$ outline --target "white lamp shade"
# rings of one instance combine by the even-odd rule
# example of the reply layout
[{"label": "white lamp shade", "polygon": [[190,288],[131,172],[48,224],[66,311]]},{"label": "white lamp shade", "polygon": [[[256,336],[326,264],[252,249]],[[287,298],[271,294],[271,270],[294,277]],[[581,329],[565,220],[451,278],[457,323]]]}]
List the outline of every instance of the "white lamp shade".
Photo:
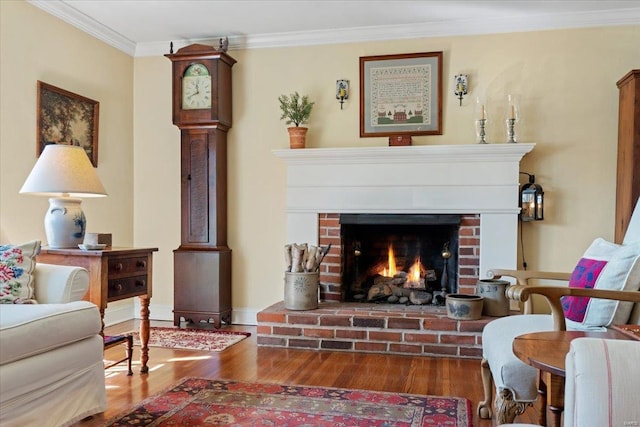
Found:
[{"label": "white lamp shade", "polygon": [[22,187],[20,193],[54,197],[62,195],[69,197],[100,197],[108,195],[101,182],[83,147],[51,144],[46,146]]}]

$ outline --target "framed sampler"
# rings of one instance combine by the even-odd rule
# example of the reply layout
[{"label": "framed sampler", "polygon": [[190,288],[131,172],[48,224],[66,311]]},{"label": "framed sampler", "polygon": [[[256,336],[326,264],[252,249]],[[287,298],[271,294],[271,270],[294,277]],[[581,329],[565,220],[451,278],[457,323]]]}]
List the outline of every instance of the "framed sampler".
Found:
[{"label": "framed sampler", "polygon": [[360,137],[374,137],[412,135],[442,135],[442,52],[403,54],[360,57]]}]

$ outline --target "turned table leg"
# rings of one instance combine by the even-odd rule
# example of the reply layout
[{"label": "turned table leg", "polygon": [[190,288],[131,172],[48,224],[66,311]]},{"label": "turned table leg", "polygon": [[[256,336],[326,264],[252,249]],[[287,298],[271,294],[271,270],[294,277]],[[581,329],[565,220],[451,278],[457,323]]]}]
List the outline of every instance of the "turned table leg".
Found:
[{"label": "turned table leg", "polygon": [[539,401],[540,403],[540,409],[538,421],[538,424],[542,426],[547,426],[547,389],[546,384],[541,371],[539,371],[538,374],[537,383],[538,393],[540,397]]},{"label": "turned table leg", "polygon": [[150,299],[148,295],[142,295],[139,297],[141,305],[141,317],[140,330],[141,352],[140,360],[141,362],[141,366],[140,373],[148,373],[149,369],[147,365],[149,359],[148,352],[149,330],[150,326],[149,313],[149,305]]},{"label": "turned table leg", "polygon": [[561,427],[561,416],[564,409],[564,377],[547,372],[542,373],[542,377],[546,386],[547,396],[547,407],[550,414],[549,419],[550,417],[549,423],[551,427]]}]

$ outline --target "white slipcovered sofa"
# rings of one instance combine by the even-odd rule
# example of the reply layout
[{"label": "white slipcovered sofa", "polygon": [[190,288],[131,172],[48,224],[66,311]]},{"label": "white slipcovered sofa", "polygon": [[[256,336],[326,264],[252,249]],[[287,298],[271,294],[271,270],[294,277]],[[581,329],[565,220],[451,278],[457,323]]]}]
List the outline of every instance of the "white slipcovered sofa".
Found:
[{"label": "white slipcovered sofa", "polygon": [[0,304],[0,427],[22,426],[58,426],[69,425],[93,414],[102,412],[107,408],[103,358],[103,339],[101,335],[101,317],[98,309],[94,304],[82,300],[89,287],[89,274],[84,268],[42,264],[38,263],[34,271],[35,298],[39,304]]}]

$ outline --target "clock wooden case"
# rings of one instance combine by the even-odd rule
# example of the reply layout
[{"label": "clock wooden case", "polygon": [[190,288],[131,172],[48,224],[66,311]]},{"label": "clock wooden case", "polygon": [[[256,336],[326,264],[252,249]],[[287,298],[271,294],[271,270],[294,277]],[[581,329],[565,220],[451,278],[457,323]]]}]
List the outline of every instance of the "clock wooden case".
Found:
[{"label": "clock wooden case", "polygon": [[172,105],[173,123],[181,129],[181,245],[174,252],[174,324],[179,327],[183,318],[186,323],[212,322],[216,328],[231,323],[231,251],[227,243],[227,134],[232,124],[231,69],[236,61],[225,53],[209,46],[194,43],[166,56],[172,61]]}]

